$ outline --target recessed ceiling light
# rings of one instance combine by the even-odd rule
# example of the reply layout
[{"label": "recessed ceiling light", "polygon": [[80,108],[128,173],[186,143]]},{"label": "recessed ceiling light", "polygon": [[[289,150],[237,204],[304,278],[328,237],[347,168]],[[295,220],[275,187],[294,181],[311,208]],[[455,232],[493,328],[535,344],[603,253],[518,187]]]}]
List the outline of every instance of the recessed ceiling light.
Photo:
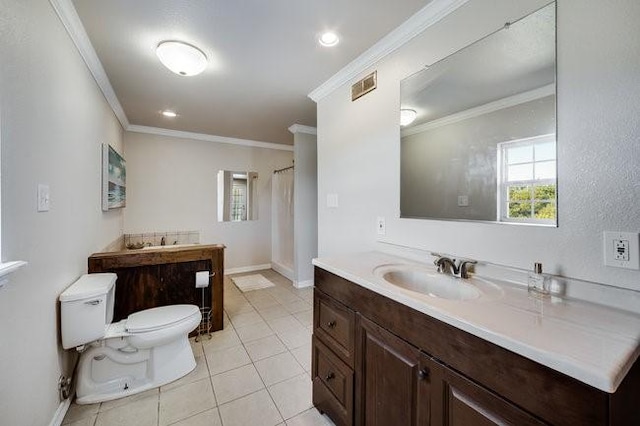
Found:
[{"label": "recessed ceiling light", "polygon": [[169,110],[164,110],[163,112],[162,110],[162,115],[166,117],[173,118],[177,117],[177,113],[173,111]]},{"label": "recessed ceiling light", "polygon": [[417,113],[415,110],[411,109],[401,109],[400,112],[400,125],[402,126],[406,126],[410,124],[416,119]]},{"label": "recessed ceiling light", "polygon": [[336,33],[332,32],[326,32],[321,35],[319,39],[319,43],[323,46],[327,47],[331,47],[337,45],[339,42],[339,37]]},{"label": "recessed ceiling light", "polygon": [[193,76],[202,73],[207,65],[207,57],[201,50],[189,44],[178,41],[164,41],[157,46],[156,53],[163,65],[176,74],[184,76]]}]

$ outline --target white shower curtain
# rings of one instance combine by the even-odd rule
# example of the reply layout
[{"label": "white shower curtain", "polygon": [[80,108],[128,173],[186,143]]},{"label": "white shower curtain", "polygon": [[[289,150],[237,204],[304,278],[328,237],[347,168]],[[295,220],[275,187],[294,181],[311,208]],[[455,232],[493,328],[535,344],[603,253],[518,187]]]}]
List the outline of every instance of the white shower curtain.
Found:
[{"label": "white shower curtain", "polygon": [[272,189],[272,268],[290,279],[293,279],[294,263],[294,235],[293,231],[294,225],[294,202],[293,198],[294,184],[294,170],[292,168],[273,174]]}]

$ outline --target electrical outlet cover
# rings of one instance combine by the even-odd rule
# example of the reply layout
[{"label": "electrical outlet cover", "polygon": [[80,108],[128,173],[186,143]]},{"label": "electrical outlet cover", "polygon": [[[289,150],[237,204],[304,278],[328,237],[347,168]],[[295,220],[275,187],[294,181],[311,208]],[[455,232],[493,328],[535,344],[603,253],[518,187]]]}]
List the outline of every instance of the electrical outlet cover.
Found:
[{"label": "electrical outlet cover", "polygon": [[376,224],[377,235],[385,235],[386,233],[386,229],[385,218],[383,217],[377,217]]},{"label": "electrical outlet cover", "polygon": [[630,269],[636,270],[640,270],[640,241],[639,234],[634,232],[618,232],[604,231],[604,261],[606,266]]},{"label": "electrical outlet cover", "polygon": [[625,240],[614,240],[614,259],[620,261],[629,261],[629,241]]},{"label": "electrical outlet cover", "polygon": [[44,184],[38,184],[37,189],[37,212],[45,212],[49,211],[50,207],[50,190],[48,185]]},{"label": "electrical outlet cover", "polygon": [[469,206],[469,199],[467,195],[459,195],[458,198],[458,206],[461,207],[465,207]]}]

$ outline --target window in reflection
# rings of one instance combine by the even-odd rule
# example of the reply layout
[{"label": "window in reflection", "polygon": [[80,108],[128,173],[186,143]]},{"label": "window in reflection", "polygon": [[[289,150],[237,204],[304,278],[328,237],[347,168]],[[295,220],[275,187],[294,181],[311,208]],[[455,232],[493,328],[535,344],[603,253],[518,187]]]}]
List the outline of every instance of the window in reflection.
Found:
[{"label": "window in reflection", "polygon": [[556,219],[557,194],[556,189],[556,143],[555,134],[551,134],[537,137],[498,143],[498,169],[500,173],[498,179],[499,188],[498,207],[499,216],[498,220],[503,222],[540,223],[554,224]]}]

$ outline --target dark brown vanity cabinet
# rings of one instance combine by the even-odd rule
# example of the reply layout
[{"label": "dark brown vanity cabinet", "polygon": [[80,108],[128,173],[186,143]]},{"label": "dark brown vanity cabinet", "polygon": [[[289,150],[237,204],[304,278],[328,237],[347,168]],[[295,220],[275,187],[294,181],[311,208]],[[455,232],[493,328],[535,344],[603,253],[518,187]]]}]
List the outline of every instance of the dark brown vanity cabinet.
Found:
[{"label": "dark brown vanity cabinet", "polygon": [[313,404],[322,412],[327,413],[337,425],[442,425],[463,426],[486,425],[640,425],[640,364],[636,362],[616,393],[608,394],[507,350],[476,337],[321,269],[315,268],[314,329],[312,358]]},{"label": "dark brown vanity cabinet", "polygon": [[431,419],[432,424],[452,426],[489,425],[544,425],[545,423],[483,387],[477,384],[447,367],[430,360],[425,360],[425,363],[430,365],[430,380],[432,384],[432,393],[431,402],[432,406]]},{"label": "dark brown vanity cabinet", "polygon": [[321,411],[328,413],[335,423],[339,425],[353,425],[354,388],[355,328],[355,315],[353,311],[331,298],[317,292],[314,295],[314,332],[312,344],[313,403]]},{"label": "dark brown vanity cabinet", "polygon": [[357,329],[358,364],[356,368],[357,386],[360,401],[356,412],[356,424],[381,426],[388,425],[446,425],[457,426],[502,424],[525,425],[539,425],[543,423],[534,417],[512,405],[430,357],[417,348],[370,321],[360,316]]}]

